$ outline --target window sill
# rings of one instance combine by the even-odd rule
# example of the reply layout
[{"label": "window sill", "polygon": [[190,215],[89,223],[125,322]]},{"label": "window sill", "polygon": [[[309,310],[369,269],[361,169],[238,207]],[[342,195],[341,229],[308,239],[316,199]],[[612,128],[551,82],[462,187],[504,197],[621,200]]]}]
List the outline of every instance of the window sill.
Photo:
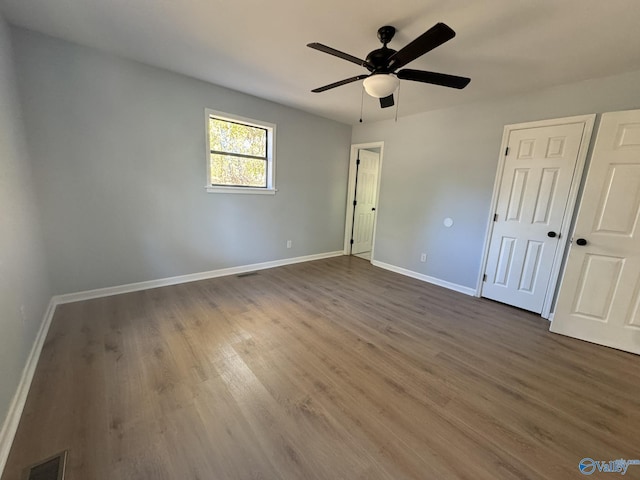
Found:
[{"label": "window sill", "polygon": [[219,193],[242,194],[251,194],[274,195],[278,190],[274,188],[264,188],[242,187],[234,187],[212,186],[205,186],[206,191],[209,193]]}]

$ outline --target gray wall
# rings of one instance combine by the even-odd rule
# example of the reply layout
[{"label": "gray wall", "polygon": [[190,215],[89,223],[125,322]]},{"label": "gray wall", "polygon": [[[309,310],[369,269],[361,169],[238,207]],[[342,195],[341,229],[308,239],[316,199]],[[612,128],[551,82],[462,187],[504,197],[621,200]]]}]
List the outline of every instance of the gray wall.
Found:
[{"label": "gray wall", "polygon": [[51,295],[44,257],[44,252],[25,141],[24,132],[14,75],[8,26],[0,16],[0,428],[4,421]]},{"label": "gray wall", "polygon": [[[28,135],[28,142],[41,204],[46,245],[55,293],[66,293],[342,249],[351,127],[251,96],[20,29],[15,29],[16,59]],[[277,124],[277,195],[206,194],[204,111],[205,107]],[[293,240],[293,249],[286,249],[286,239]]]},{"label": "gray wall", "polygon": [[[385,141],[374,256],[377,260],[467,287],[475,288],[479,273],[494,181],[504,125],[550,118],[640,108],[640,71],[632,73],[582,82],[528,94],[400,118],[397,123],[389,121],[358,125],[353,128],[352,143]],[[454,226],[448,229],[441,224],[445,217],[454,218]],[[425,95],[437,95],[437,87],[425,87]],[[425,264],[419,261],[421,251],[429,254]]]}]

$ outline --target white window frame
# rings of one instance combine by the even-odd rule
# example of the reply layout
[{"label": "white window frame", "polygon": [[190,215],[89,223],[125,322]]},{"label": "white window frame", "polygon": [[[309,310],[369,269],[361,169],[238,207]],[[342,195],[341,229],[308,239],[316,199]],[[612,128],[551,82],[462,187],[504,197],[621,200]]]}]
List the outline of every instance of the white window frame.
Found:
[{"label": "white window frame", "polygon": [[[207,184],[205,188],[207,192],[212,193],[264,194],[275,194],[277,190],[275,186],[276,144],[276,125],[271,123],[205,108],[205,134],[206,142],[205,149]],[[209,121],[212,116],[218,119],[243,124],[248,126],[261,128],[267,131],[267,187],[251,187],[235,186],[213,185],[211,177],[210,156],[211,154],[209,130]]]}]

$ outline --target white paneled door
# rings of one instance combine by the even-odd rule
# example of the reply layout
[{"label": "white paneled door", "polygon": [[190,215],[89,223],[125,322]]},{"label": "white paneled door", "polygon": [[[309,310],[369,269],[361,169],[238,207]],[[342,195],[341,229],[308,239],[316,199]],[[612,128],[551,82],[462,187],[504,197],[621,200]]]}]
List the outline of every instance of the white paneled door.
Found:
[{"label": "white paneled door", "polygon": [[640,225],[640,110],[603,114],[578,215],[551,331],[631,352],[640,354]]},{"label": "white paneled door", "polygon": [[567,208],[577,163],[584,137],[586,121],[579,122],[510,130],[508,138],[508,149],[505,156],[482,288],[482,296],[538,313],[542,312],[556,255],[561,255],[561,231]]},{"label": "white paneled door", "polygon": [[358,254],[371,251],[376,212],[378,179],[379,169],[379,154],[368,150],[359,150],[359,163],[357,167],[357,177],[353,223],[353,233],[352,237],[353,241],[351,252],[353,254]]}]

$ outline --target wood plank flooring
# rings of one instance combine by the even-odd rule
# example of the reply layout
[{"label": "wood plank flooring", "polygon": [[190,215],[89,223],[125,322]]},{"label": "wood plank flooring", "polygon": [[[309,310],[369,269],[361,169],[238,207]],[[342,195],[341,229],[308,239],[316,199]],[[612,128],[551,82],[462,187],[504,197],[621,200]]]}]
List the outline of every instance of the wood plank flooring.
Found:
[{"label": "wood plank flooring", "polygon": [[[69,448],[67,480],[136,479],[346,479],[584,479],[577,466],[583,457],[605,460],[640,458],[640,357],[549,333],[547,322],[535,315],[483,299],[469,297],[373,267],[367,261],[352,257],[341,257],[261,271],[252,276],[220,278],[58,306],[43,350],[19,428],[2,480],[17,480],[25,466]],[[625,478],[640,478],[640,466],[630,466]]]}]

